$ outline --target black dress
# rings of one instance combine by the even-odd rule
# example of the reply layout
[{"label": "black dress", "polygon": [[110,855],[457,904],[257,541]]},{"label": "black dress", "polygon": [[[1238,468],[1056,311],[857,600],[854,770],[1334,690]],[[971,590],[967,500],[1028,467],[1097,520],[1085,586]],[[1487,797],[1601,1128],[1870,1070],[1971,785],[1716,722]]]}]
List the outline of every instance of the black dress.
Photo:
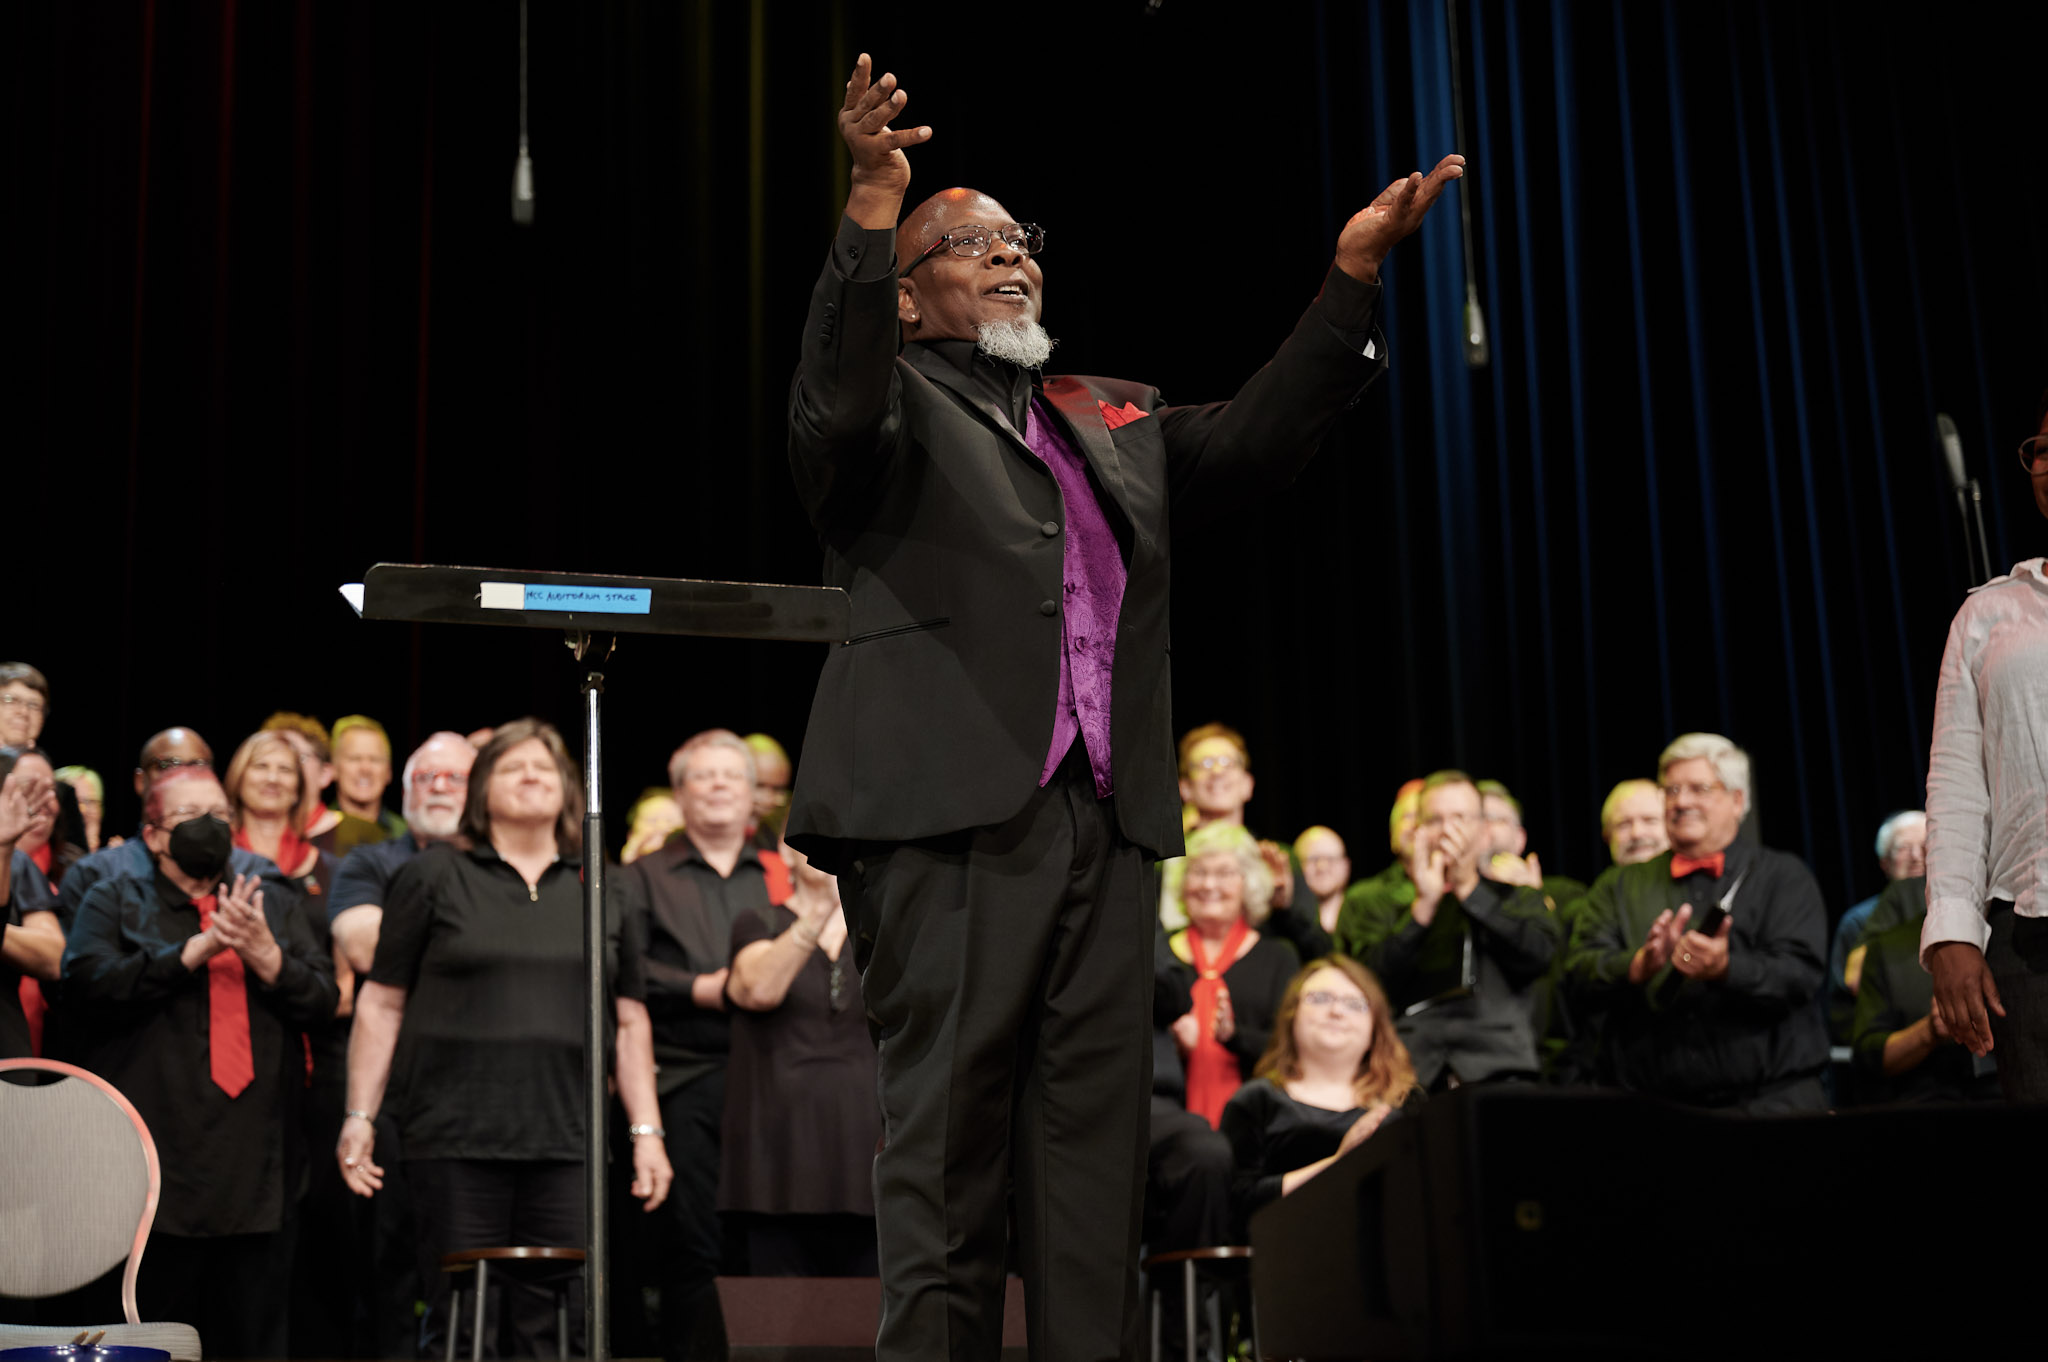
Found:
[{"label": "black dress", "polygon": [[[790,985],[781,1006],[769,1011],[732,1011],[719,1209],[756,1216],[857,1217],[866,1222],[867,1251],[872,1255],[873,1159],[881,1133],[874,1046],[869,1031],[850,939],[836,962],[815,949]],[[731,932],[731,955],[756,942],[772,941],[798,920],[788,907],[772,906],[742,912]],[[860,1236],[863,1226],[840,1224],[839,1233]],[[830,1234],[833,1228],[805,1221],[806,1227]]]},{"label": "black dress", "polygon": [[[1336,1154],[1346,1133],[1367,1111],[1358,1107],[1339,1112],[1298,1102],[1268,1077],[1249,1081],[1231,1097],[1225,1108],[1220,1130],[1233,1148],[1232,1205],[1234,1231],[1244,1243],[1250,1215],[1281,1196],[1283,1175]],[[1420,1091],[1410,1091],[1402,1105],[1421,1101]]]}]

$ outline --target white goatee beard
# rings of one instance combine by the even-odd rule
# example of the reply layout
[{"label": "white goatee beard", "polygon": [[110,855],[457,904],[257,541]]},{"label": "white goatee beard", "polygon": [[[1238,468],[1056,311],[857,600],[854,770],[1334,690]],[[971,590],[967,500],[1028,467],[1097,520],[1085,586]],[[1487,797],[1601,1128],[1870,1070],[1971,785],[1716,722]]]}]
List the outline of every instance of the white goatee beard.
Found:
[{"label": "white goatee beard", "polygon": [[1003,321],[990,321],[977,324],[978,349],[992,358],[1028,368],[1040,368],[1048,360],[1056,342],[1039,322],[1018,319]]}]

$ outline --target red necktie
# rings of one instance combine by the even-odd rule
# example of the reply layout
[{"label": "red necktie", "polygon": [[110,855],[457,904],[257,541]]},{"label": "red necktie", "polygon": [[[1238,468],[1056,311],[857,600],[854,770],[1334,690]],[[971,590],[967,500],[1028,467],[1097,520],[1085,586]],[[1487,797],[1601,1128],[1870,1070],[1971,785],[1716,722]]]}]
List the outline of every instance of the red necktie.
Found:
[{"label": "red necktie", "polygon": [[1709,870],[1716,879],[1723,877],[1725,864],[1725,852],[1718,852],[1698,859],[1674,853],[1670,869],[1673,880],[1681,879],[1699,870]]},{"label": "red necktie", "polygon": [[[237,1097],[252,1083],[254,1072],[243,961],[234,951],[224,948],[207,961],[209,981],[210,1065],[212,1079],[231,1099]],[[217,897],[209,895],[192,900],[199,911],[201,931],[208,930],[217,907]]]}]

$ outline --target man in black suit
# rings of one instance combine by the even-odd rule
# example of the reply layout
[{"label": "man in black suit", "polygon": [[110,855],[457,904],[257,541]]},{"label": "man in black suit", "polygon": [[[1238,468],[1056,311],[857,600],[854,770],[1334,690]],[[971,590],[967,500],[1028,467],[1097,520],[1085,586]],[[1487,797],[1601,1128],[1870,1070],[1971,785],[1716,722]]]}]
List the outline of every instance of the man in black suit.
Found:
[{"label": "man in black suit", "polygon": [[992,1359],[999,1354],[1007,1192],[1012,1186],[1032,1353],[1047,1360],[1138,1355],[1137,1246],[1146,1158],[1152,922],[1149,861],[1181,851],[1167,656],[1169,547],[1172,535],[1290,480],[1385,361],[1376,329],[1379,264],[1461,169],[1461,157],[1392,185],[1346,225],[1322,293],[1275,356],[1228,404],[1173,408],[1143,383],[1038,375],[1051,346],[1041,323],[1043,233],[975,190],[944,190],[898,222],[911,172],[904,150],[931,136],[929,127],[891,129],[907,96],[861,56],[838,119],[853,162],[847,212],[813,295],[790,405],[794,481],[825,549],[824,580],[852,593],[852,637],[829,654],[818,686],[789,821],[790,841],[838,874],[877,1048],[886,1141],[875,1166],[884,1297],[877,1357]]}]

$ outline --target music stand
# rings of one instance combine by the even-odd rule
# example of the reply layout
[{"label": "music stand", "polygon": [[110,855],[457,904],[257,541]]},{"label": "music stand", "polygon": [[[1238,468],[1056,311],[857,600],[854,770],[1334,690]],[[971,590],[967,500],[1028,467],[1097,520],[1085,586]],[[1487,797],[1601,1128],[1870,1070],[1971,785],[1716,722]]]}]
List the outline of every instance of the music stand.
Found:
[{"label": "music stand", "polygon": [[585,673],[581,686],[585,701],[584,785],[586,793],[584,887],[586,978],[586,1189],[587,1199],[586,1316],[588,1356],[595,1362],[609,1359],[608,1300],[610,1292],[604,1131],[608,1105],[603,1062],[606,1021],[603,1010],[604,874],[601,779],[601,669],[622,632],[836,643],[850,636],[850,600],[843,590],[833,588],[422,565],[376,564],[361,582],[339,588],[361,619],[560,630]]}]

